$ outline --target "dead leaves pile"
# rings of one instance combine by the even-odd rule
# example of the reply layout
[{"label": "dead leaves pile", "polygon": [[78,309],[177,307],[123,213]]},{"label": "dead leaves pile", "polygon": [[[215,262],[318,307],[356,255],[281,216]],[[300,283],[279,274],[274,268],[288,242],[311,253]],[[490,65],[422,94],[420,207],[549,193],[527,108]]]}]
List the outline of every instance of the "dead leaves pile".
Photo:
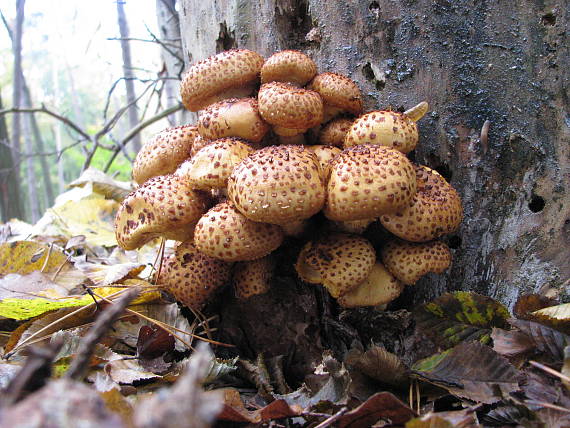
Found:
[{"label": "dead leaves pile", "polygon": [[[180,427],[239,426],[384,427],[432,428],[497,426],[570,427],[570,306],[540,295],[521,296],[512,316],[503,305],[485,296],[463,292],[451,293],[414,309],[406,344],[422,343],[433,354],[418,358],[404,346],[389,352],[382,341],[352,325],[361,337],[344,353],[325,352],[320,363],[301,385],[290,385],[283,366],[287,356],[260,356],[254,361],[217,359],[206,342],[221,347],[214,339],[213,319],[196,314],[192,323],[151,281],[159,264],[160,242],[155,242],[136,252],[124,252],[116,246],[112,223],[119,201],[131,190],[128,184],[117,182],[95,170],[88,170],[56,203],[35,226],[15,221],[0,226],[0,341],[4,357],[0,364],[0,426],[31,427]],[[88,331],[132,287],[140,294],[88,353],[83,381],[65,375],[84,351]],[[385,317],[406,320],[402,312],[385,312]],[[339,315],[345,321],[361,313],[356,310]]]}]

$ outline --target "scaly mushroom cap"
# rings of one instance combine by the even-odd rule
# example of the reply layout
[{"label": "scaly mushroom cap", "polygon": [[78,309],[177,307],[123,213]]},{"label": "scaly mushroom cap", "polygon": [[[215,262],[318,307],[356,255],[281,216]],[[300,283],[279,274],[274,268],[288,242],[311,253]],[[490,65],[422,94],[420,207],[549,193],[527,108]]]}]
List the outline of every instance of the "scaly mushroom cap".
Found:
[{"label": "scaly mushroom cap", "polygon": [[198,135],[195,140],[193,145],[190,151],[190,158],[191,158],[200,150],[204,147],[208,145],[213,143],[215,140],[206,139]]},{"label": "scaly mushroom cap", "polygon": [[449,248],[446,244],[440,241],[433,241],[425,243],[412,243],[399,240],[393,240],[384,246],[381,252],[382,261],[386,267],[394,276],[407,285],[413,285],[424,275],[430,272],[437,273],[442,273],[450,266],[452,258]]},{"label": "scaly mushroom cap", "polygon": [[330,173],[330,168],[332,161],[341,151],[338,147],[321,145],[312,145],[307,147],[307,149],[311,150],[316,156],[318,160],[321,167],[322,175],[325,182],[327,181]]},{"label": "scaly mushroom cap", "polygon": [[261,141],[271,127],[260,117],[257,99],[246,98],[238,99],[234,98],[226,100],[220,101],[209,106],[201,113],[197,125],[199,133],[203,138],[210,139],[217,139],[227,137],[235,137],[244,139],[255,143]]},{"label": "scaly mushroom cap", "polygon": [[198,251],[191,241],[181,243],[175,250],[174,254],[165,259],[158,283],[173,295],[175,299],[185,306],[194,310],[201,310],[218,289],[230,281],[231,273],[231,264],[210,257]]},{"label": "scaly mushroom cap", "polygon": [[325,145],[332,145],[338,147],[342,147],[344,142],[345,137],[355,119],[351,119],[340,117],[341,118],[336,118],[327,123],[321,130],[318,137],[319,143]]},{"label": "scaly mushroom cap", "polygon": [[320,274],[321,281],[332,296],[336,298],[345,294],[363,282],[369,275],[376,261],[376,253],[371,243],[362,236],[346,234],[333,234],[325,238],[314,242],[312,247],[305,255],[305,263]]},{"label": "scaly mushroom cap", "polygon": [[[237,49],[219,53],[195,64],[184,74],[181,84],[181,95],[184,106],[191,111],[197,111],[221,99],[235,97],[244,96],[253,90],[253,85],[258,78],[264,60],[262,56],[255,52],[244,49]],[[237,87],[237,92],[231,90]]]},{"label": "scaly mushroom cap", "polygon": [[180,164],[190,156],[190,152],[194,142],[198,135],[197,127],[192,125],[186,125],[167,129],[155,135],[152,139],[145,143],[137,155],[133,164],[132,171],[134,181],[140,184],[155,176],[173,173]]},{"label": "scaly mushroom cap", "polygon": [[349,147],[361,144],[376,144],[393,148],[405,154],[409,153],[416,147],[419,137],[418,131],[416,123],[401,113],[390,111],[373,111],[365,114],[355,120],[346,135],[344,143],[344,147]]},{"label": "scaly mushroom cap", "polygon": [[304,246],[300,252],[297,258],[295,265],[295,269],[300,278],[304,281],[309,283],[316,284],[321,284],[322,280],[320,272],[318,269],[312,267],[312,265],[308,264],[307,261],[310,257],[312,264],[317,264],[318,261],[314,255],[315,247],[313,241],[308,241]]},{"label": "scaly mushroom cap", "polygon": [[237,164],[255,151],[244,141],[233,138],[222,138],[215,141],[199,150],[192,158],[187,160],[176,170],[175,175],[182,177],[189,182],[193,188],[205,190],[226,187],[228,178]]},{"label": "scaly mushroom cap", "polygon": [[392,301],[398,297],[404,289],[404,285],[397,279],[380,263],[376,263],[373,267],[371,272],[367,278],[360,284],[352,290],[338,298],[337,302],[342,306],[348,308],[371,306],[376,306],[386,304]]},{"label": "scaly mushroom cap", "polygon": [[261,84],[274,81],[283,82],[288,82],[293,83],[299,86],[303,86],[317,74],[317,67],[313,60],[303,53],[295,50],[286,50],[275,53],[266,60],[261,69]]},{"label": "scaly mushroom cap", "polygon": [[173,175],[153,177],[127,196],[123,201],[117,212],[115,220],[115,231],[118,244],[125,250],[135,250],[154,238],[165,235],[175,229],[184,228],[196,222],[207,209],[208,197],[203,193],[193,190],[190,184],[180,177]]},{"label": "scaly mushroom cap", "polygon": [[313,91],[298,88],[291,84],[279,82],[270,82],[262,85],[258,93],[259,110],[262,117],[268,123],[284,128],[291,128],[301,130],[305,130],[321,123],[323,118],[323,103],[319,94]]},{"label": "scaly mushroom cap", "polygon": [[370,219],[357,220],[349,221],[344,221],[332,222],[333,229],[339,231],[349,233],[357,234],[361,234],[367,229],[370,224],[376,220],[374,217]]},{"label": "scaly mushroom cap", "polygon": [[234,206],[228,202],[222,202],[211,209],[201,217],[196,226],[194,236],[194,243],[199,250],[208,255],[228,262],[254,260],[265,256],[280,246],[284,238],[284,234],[280,227],[272,224],[260,223],[249,220],[236,210]]},{"label": "scaly mushroom cap", "polygon": [[236,166],[228,181],[228,197],[240,212],[248,218],[254,221],[276,224],[283,224],[308,218],[320,211],[324,204],[325,198],[325,191],[318,160],[314,153],[302,146],[290,145],[264,147],[257,151]]},{"label": "scaly mushroom cap", "polygon": [[275,261],[273,255],[269,255],[256,260],[236,263],[234,267],[233,281],[235,293],[238,299],[246,299],[255,295],[263,294],[269,291],[270,287],[270,281],[273,275],[275,265]]},{"label": "scaly mushroom cap", "polygon": [[324,72],[315,77],[308,86],[308,89],[318,92],[322,98],[324,103],[328,107],[333,107],[337,113],[342,112],[348,112],[355,115],[359,115],[362,111],[362,97],[361,92],[357,84],[352,80],[346,76],[340,74],[328,72]]},{"label": "scaly mushroom cap", "polygon": [[393,234],[408,241],[417,242],[424,242],[432,240],[457,230],[463,217],[463,210],[460,197],[457,192],[439,173],[425,166],[416,166],[417,184],[418,191],[411,201],[409,205],[393,213],[381,215],[380,220],[383,226]]},{"label": "scaly mushroom cap", "polygon": [[339,221],[363,220],[377,217],[384,213],[394,212],[410,204],[412,199],[416,192],[416,176],[413,165],[402,153],[396,150],[382,146],[367,144],[347,148],[333,160],[327,188],[327,200],[324,212],[329,219]]}]

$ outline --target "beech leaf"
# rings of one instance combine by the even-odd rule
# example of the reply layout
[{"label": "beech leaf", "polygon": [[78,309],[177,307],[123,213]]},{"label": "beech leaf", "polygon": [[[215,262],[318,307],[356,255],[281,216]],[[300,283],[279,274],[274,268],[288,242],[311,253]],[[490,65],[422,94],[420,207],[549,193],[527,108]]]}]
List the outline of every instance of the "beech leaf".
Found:
[{"label": "beech leaf", "polygon": [[564,357],[564,348],[570,344],[570,336],[569,336],[554,329],[536,322],[523,320],[512,319],[508,322],[521,331],[529,337],[536,349],[551,356],[557,361],[563,361]]},{"label": "beech leaf", "polygon": [[405,423],[416,416],[416,413],[394,395],[388,392],[381,392],[375,394],[370,397],[361,405],[341,416],[336,425],[340,428],[365,428],[370,427],[380,420],[387,421],[394,425],[400,425]]},{"label": "beech leaf", "polygon": [[570,334],[570,303],[566,303],[560,305],[547,307],[536,311],[532,313],[536,321],[540,322],[557,329],[567,334]]}]

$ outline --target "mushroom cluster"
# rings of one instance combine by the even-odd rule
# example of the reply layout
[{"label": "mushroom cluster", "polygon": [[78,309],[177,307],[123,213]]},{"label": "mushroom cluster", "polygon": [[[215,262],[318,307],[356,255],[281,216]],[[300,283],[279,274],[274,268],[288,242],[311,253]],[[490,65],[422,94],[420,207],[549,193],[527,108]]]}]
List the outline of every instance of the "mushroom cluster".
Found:
[{"label": "mushroom cluster", "polygon": [[[304,53],[291,50],[280,51],[266,59],[251,50],[237,49],[220,53],[189,67],[181,84],[182,102],[189,111],[199,111],[198,123],[165,130],[146,143],[135,159],[132,173],[139,187],[125,199],[116,215],[117,242],[125,249],[133,250],[158,237],[180,241],[173,254],[165,260],[158,281],[182,304],[199,311],[219,288],[232,281],[237,298],[244,299],[269,291],[274,268],[281,263],[275,250],[292,240],[304,240],[294,266],[301,280],[324,286],[342,307],[386,305],[427,272],[443,273],[451,264],[451,251],[440,238],[458,229],[463,215],[460,196],[441,175],[426,166],[413,164],[406,155],[415,149],[419,137],[416,123],[429,108],[424,101],[408,111],[377,110],[364,112],[360,87],[347,76],[330,72],[318,73],[316,64]],[[375,221],[392,236],[380,244],[373,245],[363,232]]]}]

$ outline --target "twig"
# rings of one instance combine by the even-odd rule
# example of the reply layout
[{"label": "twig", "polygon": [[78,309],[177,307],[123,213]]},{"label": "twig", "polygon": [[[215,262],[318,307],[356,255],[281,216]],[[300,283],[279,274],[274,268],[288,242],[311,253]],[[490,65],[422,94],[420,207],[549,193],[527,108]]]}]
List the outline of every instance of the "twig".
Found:
[{"label": "twig", "polygon": [[568,413],[570,413],[570,409],[545,402],[534,400],[526,400],[523,402],[530,404],[537,405],[548,408]]},{"label": "twig", "polygon": [[343,415],[348,411],[348,407],[342,407],[338,412],[333,415],[332,415],[324,421],[318,425],[313,428],[324,428],[330,426],[338,420]]},{"label": "twig", "polygon": [[540,363],[532,360],[528,362],[535,367],[536,367],[554,376],[559,378],[564,381],[569,382],[570,382],[570,377],[567,376],[562,373]]}]

